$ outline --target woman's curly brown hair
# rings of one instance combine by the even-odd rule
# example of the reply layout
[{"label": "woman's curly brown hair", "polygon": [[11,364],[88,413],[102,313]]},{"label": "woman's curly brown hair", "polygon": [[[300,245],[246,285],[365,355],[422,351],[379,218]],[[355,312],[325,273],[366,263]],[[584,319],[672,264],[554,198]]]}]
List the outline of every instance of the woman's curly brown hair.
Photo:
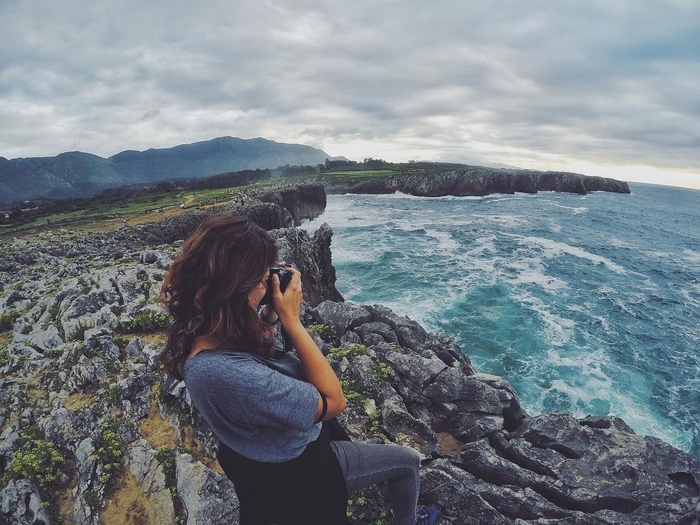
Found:
[{"label": "woman's curly brown hair", "polygon": [[165,346],[160,355],[160,360],[169,374],[179,380],[184,378],[184,365],[196,337],[215,337],[228,347],[261,355],[269,355],[272,351],[272,345],[263,338],[264,328],[254,307],[249,304],[248,295],[259,284],[267,269],[277,261],[278,255],[274,237],[244,217],[236,215],[220,215],[205,220],[185,242],[179,255],[172,264],[164,280],[160,300],[170,313],[171,321]]}]

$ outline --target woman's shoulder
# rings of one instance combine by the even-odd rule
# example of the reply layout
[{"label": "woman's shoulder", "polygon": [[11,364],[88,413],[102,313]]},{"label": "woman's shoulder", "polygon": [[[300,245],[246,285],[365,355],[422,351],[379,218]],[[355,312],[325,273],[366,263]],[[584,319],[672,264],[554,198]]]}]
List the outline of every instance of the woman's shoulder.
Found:
[{"label": "woman's shoulder", "polygon": [[225,371],[260,365],[261,358],[247,352],[228,350],[203,350],[185,361],[185,372],[194,372],[202,370],[218,370]]},{"label": "woman's shoulder", "polygon": [[298,358],[290,354],[282,354],[274,359],[262,357],[251,353],[231,350],[206,350],[200,352],[186,361],[184,370],[186,382],[203,377],[211,380],[217,377],[223,377],[230,381],[232,377],[238,377],[240,381],[248,381],[241,378],[261,378],[278,373],[299,379],[303,376]]}]

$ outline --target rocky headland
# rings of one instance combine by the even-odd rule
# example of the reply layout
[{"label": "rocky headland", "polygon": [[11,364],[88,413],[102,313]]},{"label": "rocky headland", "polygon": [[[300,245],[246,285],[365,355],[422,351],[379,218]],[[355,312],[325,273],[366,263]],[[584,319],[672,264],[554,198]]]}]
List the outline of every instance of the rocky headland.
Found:
[{"label": "rocky headland", "polygon": [[[156,303],[161,281],[184,239],[207,214],[233,211],[225,206],[213,211],[184,215],[161,222],[103,234],[51,233],[0,246],[0,468],[0,523],[23,524],[238,524],[238,504],[235,492],[215,462],[216,439],[192,407],[184,385],[166,378],[157,360],[167,319]],[[411,446],[423,453],[421,502],[438,504],[442,524],[696,524],[700,522],[700,461],[657,439],[635,434],[623,420],[613,417],[576,419],[564,413],[525,414],[512,387],[502,378],[477,372],[468,359],[469,349],[461,349],[446,336],[428,333],[415,322],[379,305],[346,304],[336,289],[330,249],[333,231],[325,224],[313,235],[292,227],[297,218],[318,212],[318,189],[299,188],[236,208],[270,229],[279,240],[282,258],[295,263],[304,274],[305,305],[302,317],[343,382],[349,408],[339,418],[355,441],[394,442]],[[391,523],[380,490],[367,490],[360,496],[351,494],[350,510],[355,524]]]},{"label": "rocky headland", "polygon": [[585,194],[595,191],[602,191],[622,193],[631,193],[626,182],[608,178],[597,177],[565,172],[542,172],[527,170],[512,170],[477,167],[469,167],[459,171],[447,171],[439,173],[407,173],[348,182],[327,184],[326,188],[329,193],[360,193],[379,194],[400,192],[412,195],[434,197],[450,195],[459,196],[481,196],[497,193],[537,193],[541,191],[552,191]]}]

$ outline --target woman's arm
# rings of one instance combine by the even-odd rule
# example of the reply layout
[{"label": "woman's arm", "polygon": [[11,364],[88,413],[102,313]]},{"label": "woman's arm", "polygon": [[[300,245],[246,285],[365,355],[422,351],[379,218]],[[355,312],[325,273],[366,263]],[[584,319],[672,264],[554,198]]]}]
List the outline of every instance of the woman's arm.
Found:
[{"label": "woman's arm", "polygon": [[[328,362],[302,324],[299,318],[301,301],[303,296],[301,288],[301,274],[293,268],[286,268],[294,274],[283,295],[279,287],[279,279],[277,275],[273,275],[273,290],[272,295],[274,308],[288,336],[296,349],[307,379],[327,399],[327,410],[322,420],[330,419],[341,413],[345,408],[346,404],[341,385],[335,373]],[[318,421],[323,412],[323,401],[320,395],[315,419]]]}]

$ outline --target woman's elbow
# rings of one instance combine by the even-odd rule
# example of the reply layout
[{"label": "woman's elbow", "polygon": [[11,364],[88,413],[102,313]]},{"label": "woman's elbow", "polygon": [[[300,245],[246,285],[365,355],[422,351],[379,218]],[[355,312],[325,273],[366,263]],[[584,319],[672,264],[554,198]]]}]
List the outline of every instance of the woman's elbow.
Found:
[{"label": "woman's elbow", "polygon": [[333,418],[341,414],[345,410],[346,406],[346,401],[343,395],[339,399],[333,400],[332,404],[330,401],[328,408],[326,416],[324,420]]}]

